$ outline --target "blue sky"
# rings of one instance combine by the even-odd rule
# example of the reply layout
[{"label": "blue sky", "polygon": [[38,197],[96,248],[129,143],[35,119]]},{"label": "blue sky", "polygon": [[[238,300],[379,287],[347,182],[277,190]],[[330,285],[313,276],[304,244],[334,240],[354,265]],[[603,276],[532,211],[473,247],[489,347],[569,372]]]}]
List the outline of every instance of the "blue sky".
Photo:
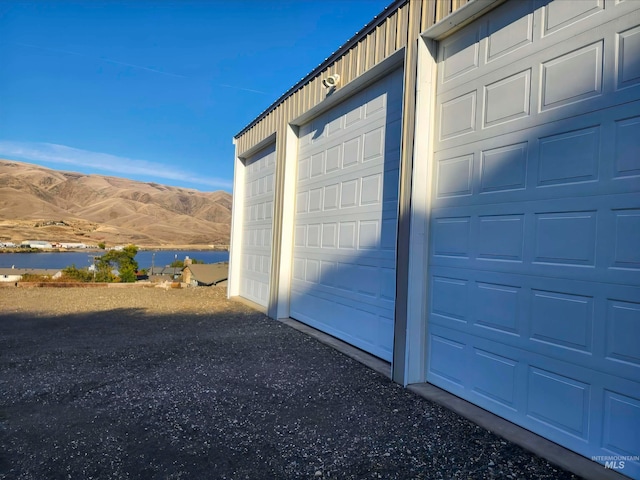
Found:
[{"label": "blue sky", "polygon": [[0,158],[36,163],[50,168],[122,177],[208,191],[223,189],[231,192],[234,155],[232,137],[289,88],[319,64],[385,8],[392,0],[225,0],[132,0],[128,1],[0,0]]}]

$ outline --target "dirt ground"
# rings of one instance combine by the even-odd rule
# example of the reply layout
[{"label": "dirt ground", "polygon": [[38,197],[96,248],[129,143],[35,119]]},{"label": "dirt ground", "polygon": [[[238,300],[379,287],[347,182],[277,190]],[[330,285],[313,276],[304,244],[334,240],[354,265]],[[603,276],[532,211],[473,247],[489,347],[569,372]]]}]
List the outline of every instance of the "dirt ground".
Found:
[{"label": "dirt ground", "polygon": [[142,288],[0,288],[0,479],[170,478],[175,479],[369,479],[445,479],[454,478],[569,479],[572,475],[444,409],[421,398],[318,341],[235,302],[226,301],[224,287],[178,289]]}]

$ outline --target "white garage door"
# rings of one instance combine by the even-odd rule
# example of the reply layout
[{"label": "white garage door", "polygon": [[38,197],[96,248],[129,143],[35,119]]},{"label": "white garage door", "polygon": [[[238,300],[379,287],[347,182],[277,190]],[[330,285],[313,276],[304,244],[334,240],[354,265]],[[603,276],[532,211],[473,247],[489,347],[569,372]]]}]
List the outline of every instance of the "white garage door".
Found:
[{"label": "white garage door", "polygon": [[264,307],[268,306],[271,260],[271,250],[275,161],[275,143],[250,157],[245,163],[245,188],[242,239],[240,295]]},{"label": "white garage door", "polygon": [[439,44],[436,133],[430,226],[427,354],[427,380],[588,457],[627,457],[623,474],[640,477],[640,312],[640,2],[599,0],[563,1],[549,2],[509,1]]},{"label": "white garage door", "polygon": [[402,72],[399,70],[300,128],[293,271],[290,316],[326,332],[389,361],[392,354],[395,287],[395,259],[401,114]]}]

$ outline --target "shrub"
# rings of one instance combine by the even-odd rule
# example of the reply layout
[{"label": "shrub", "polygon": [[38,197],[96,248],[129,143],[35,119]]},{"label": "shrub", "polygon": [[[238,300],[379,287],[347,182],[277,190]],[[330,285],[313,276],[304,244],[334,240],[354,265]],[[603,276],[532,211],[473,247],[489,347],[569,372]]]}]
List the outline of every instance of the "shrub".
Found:
[{"label": "shrub", "polygon": [[59,281],[56,279],[52,279],[51,277],[43,275],[35,274],[24,274],[23,276],[22,274],[21,282],[52,282]]},{"label": "shrub", "polygon": [[84,282],[89,282],[93,281],[93,273],[83,269],[79,269],[73,264],[70,266],[65,268],[62,272],[62,277],[59,281]]}]

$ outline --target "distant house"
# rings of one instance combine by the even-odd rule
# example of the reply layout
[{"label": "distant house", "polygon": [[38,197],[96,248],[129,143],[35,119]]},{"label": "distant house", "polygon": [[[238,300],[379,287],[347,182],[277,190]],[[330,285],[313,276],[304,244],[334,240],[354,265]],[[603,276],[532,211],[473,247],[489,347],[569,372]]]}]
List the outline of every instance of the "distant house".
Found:
[{"label": "distant house", "polygon": [[22,276],[21,269],[3,268],[0,271],[0,282],[16,282],[21,280]]},{"label": "distant house", "polygon": [[148,270],[148,277],[151,282],[156,282],[158,283],[166,281],[173,281],[179,279],[182,273],[181,268],[177,267],[163,266],[165,267],[153,267]]},{"label": "distant house", "polygon": [[17,282],[22,280],[23,276],[28,274],[33,275],[39,275],[55,279],[62,277],[62,271],[58,269],[47,269],[15,268],[0,268],[0,282],[4,283],[11,282]]},{"label": "distant house", "polygon": [[59,248],[72,249],[85,249],[89,247],[85,243],[81,243],[61,243]]},{"label": "distant house", "polygon": [[220,262],[222,263],[210,264],[191,264],[184,267],[182,271],[183,282],[193,286],[210,286],[215,285],[227,279],[228,275],[228,262]]},{"label": "distant house", "polygon": [[36,248],[43,249],[49,249],[53,248],[52,244],[51,243],[46,241],[32,240],[21,241],[21,246],[24,247]]}]

